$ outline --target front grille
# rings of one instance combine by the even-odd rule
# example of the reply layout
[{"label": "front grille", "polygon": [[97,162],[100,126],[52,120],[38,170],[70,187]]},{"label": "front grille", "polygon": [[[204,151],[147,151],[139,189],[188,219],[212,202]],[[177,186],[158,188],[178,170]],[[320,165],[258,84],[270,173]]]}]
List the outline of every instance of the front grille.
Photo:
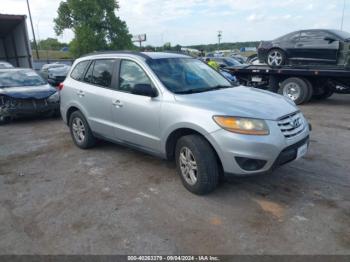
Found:
[{"label": "front grille", "polygon": [[286,138],[291,138],[299,134],[304,131],[306,125],[300,112],[297,112],[283,117],[278,120],[278,125],[281,131]]},{"label": "front grille", "polygon": [[27,109],[40,109],[45,107],[49,104],[48,103],[46,99],[32,99],[30,100],[16,100],[18,101],[18,105],[20,108]]}]

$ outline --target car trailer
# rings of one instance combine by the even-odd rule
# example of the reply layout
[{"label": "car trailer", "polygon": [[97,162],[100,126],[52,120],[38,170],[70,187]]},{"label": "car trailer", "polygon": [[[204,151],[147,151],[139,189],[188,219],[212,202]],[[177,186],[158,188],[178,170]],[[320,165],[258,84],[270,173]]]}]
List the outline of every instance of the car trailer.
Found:
[{"label": "car trailer", "polygon": [[343,93],[350,93],[350,68],[344,68],[324,66],[310,67],[312,66],[286,66],[278,68],[272,68],[266,65],[249,65],[245,67],[236,67],[224,68],[235,75],[240,84],[264,89],[281,94],[290,98],[297,104],[301,104],[310,101],[311,98],[322,99],[328,98],[339,89]]}]

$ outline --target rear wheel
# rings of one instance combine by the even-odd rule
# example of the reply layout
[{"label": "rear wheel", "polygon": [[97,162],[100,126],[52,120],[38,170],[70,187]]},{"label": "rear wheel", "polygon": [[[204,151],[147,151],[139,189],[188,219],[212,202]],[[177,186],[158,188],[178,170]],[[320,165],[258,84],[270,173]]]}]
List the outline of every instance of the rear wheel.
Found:
[{"label": "rear wheel", "polygon": [[319,94],[314,95],[314,98],[319,100],[326,99],[333,95],[333,94],[335,90],[332,86],[324,86],[321,93]]},{"label": "rear wheel", "polygon": [[308,87],[308,93],[304,102],[305,103],[310,101],[314,93],[313,89],[313,85],[312,84],[308,79],[304,78],[303,79],[306,83]]},{"label": "rear wheel", "polygon": [[267,64],[271,67],[278,67],[283,65],[286,64],[286,57],[285,53],[282,50],[278,49],[273,49],[269,51],[267,55]]},{"label": "rear wheel", "polygon": [[279,87],[278,93],[284,96],[288,97],[292,100],[297,104],[301,104],[305,102],[306,102],[307,99],[309,94],[309,87],[307,83],[304,79],[293,77],[292,77],[285,80],[280,84],[280,89]]},{"label": "rear wheel", "polygon": [[85,149],[93,147],[95,145],[96,141],[88,124],[85,118],[81,112],[80,111],[76,111],[72,113],[70,117],[69,124],[71,135],[74,142],[79,148]]},{"label": "rear wheel", "polygon": [[220,171],[216,156],[214,151],[210,145],[205,139],[198,135],[189,135],[180,138],[177,143],[175,154],[178,174],[180,175],[183,185],[191,192],[195,194],[201,195],[209,193],[217,187]]}]

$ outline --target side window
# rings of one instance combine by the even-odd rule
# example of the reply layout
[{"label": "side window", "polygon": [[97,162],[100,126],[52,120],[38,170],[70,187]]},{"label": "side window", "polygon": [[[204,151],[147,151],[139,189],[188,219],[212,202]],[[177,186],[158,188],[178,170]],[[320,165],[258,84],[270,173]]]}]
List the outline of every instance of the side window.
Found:
[{"label": "side window", "polygon": [[301,32],[300,36],[300,40],[303,41],[317,41],[324,40],[325,34],[321,31],[303,31],[305,32]]},{"label": "side window", "polygon": [[86,73],[84,78],[84,82],[92,83],[93,77],[93,70],[95,61],[94,63],[94,61],[90,64],[89,68]]},{"label": "side window", "polygon": [[297,32],[297,33],[290,35],[288,39],[289,41],[293,41],[294,42],[299,40],[300,32]]},{"label": "side window", "polygon": [[76,80],[82,80],[84,72],[86,67],[89,63],[91,61],[83,61],[79,63],[78,63],[72,71],[70,76],[72,76],[70,77]]},{"label": "side window", "polygon": [[150,80],[147,76],[146,74],[140,66],[134,62],[129,60],[122,60],[121,63],[120,67],[119,84],[118,90],[126,92],[132,93],[134,86],[140,84],[145,84],[152,85],[151,81]]},{"label": "side window", "polygon": [[[115,60],[111,59],[105,59],[101,60],[96,60],[94,63],[92,71],[92,77],[90,82],[94,84],[106,87],[109,87],[111,83],[112,77],[113,68]],[[88,71],[86,77],[84,78],[88,77]],[[90,72],[90,67],[89,70]]]}]

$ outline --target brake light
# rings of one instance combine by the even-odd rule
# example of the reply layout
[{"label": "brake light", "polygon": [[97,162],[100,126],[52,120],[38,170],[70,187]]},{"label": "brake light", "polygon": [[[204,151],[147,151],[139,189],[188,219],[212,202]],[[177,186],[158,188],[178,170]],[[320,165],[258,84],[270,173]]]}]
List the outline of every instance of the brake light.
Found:
[{"label": "brake light", "polygon": [[58,85],[58,89],[61,91],[63,89],[64,85],[62,82]]}]

